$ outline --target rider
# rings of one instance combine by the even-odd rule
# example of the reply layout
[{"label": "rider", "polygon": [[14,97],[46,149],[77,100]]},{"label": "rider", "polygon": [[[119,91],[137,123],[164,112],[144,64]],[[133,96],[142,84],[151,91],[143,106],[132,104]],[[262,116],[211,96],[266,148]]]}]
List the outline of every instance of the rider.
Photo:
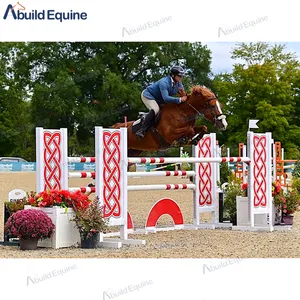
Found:
[{"label": "rider", "polygon": [[178,66],[173,66],[170,72],[170,75],[160,79],[156,82],[149,86],[142,92],[141,96],[142,100],[146,107],[150,110],[148,114],[143,119],[142,127],[135,133],[140,139],[144,138],[146,132],[149,127],[157,114],[159,113],[161,105],[169,103],[174,103],[179,104],[185,102],[188,96],[178,97],[173,97],[173,95],[177,94],[180,88],[184,90],[181,80],[185,73],[182,67]]}]

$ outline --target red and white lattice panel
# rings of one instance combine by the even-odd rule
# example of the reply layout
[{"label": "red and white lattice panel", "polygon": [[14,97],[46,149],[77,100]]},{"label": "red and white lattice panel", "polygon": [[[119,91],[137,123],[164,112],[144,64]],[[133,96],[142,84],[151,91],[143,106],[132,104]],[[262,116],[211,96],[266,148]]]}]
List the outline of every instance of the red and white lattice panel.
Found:
[{"label": "red and white lattice panel", "polygon": [[[207,162],[207,163],[195,163],[196,179],[196,183],[195,181],[197,192],[198,204],[200,207],[200,211],[215,211],[216,183],[216,163]],[[216,149],[216,138],[214,133],[209,135],[205,135],[199,142],[195,150],[196,157],[208,158],[215,157]]]},{"label": "red and white lattice panel", "polygon": [[100,127],[96,127],[96,162],[99,158],[99,163],[96,164],[96,174],[101,174],[96,177],[96,193],[104,207],[104,216],[109,219],[111,225],[123,225],[125,218],[125,211],[127,214],[127,209],[124,204],[124,200],[127,199],[127,193],[124,193],[124,176],[121,176],[122,163],[124,163],[125,154],[122,150],[123,137],[120,130],[114,130],[104,129]]},{"label": "red and white lattice panel", "polygon": [[271,133],[258,134],[251,132],[248,134],[247,149],[251,159],[251,164],[249,177],[250,191],[250,209],[251,220],[252,225],[254,221],[254,214],[262,214],[264,213],[272,215],[272,193],[271,189],[272,183],[272,142]]},{"label": "red and white lattice panel", "polygon": [[36,128],[37,149],[36,157],[37,163],[37,192],[53,189],[62,189],[66,188],[65,183],[65,179],[64,172],[63,168],[65,164],[65,153],[64,144],[65,138],[64,134],[65,134],[64,130],[45,130],[42,128]]}]

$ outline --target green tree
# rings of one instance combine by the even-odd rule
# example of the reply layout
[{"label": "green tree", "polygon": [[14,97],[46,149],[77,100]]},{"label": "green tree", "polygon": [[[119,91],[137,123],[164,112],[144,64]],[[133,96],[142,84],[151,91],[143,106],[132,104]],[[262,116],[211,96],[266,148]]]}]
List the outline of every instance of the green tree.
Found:
[{"label": "green tree", "polygon": [[[187,91],[191,85],[200,84],[211,85],[208,75],[210,73],[211,51],[200,43],[155,43],[109,42],[71,43],[67,42],[47,43],[38,43],[11,43],[1,44],[0,51],[3,66],[0,83],[6,78],[6,82],[0,86],[5,87],[0,96],[2,102],[13,101],[14,105],[14,115],[20,122],[20,126],[25,134],[20,135],[23,144],[27,133],[29,137],[28,152],[34,154],[35,126],[41,126],[47,128],[68,128],[72,154],[91,155],[94,151],[94,126],[108,127],[117,122],[123,121],[125,116],[130,120],[135,119],[139,111],[146,110],[140,98],[141,92],[147,85],[168,74],[170,67],[176,63],[186,67],[189,77],[184,80]],[[1,110],[0,115],[0,128],[6,133],[17,128],[11,111]],[[14,145],[7,145],[3,153],[8,154],[14,150],[18,152],[21,147]],[[7,140],[3,140],[1,144],[5,144]]]},{"label": "green tree", "polygon": [[242,142],[246,143],[246,135],[249,119],[259,119],[259,132],[265,132],[270,131],[275,141],[280,141],[285,149],[287,149],[287,157],[295,157],[299,152],[300,127],[299,118],[299,75],[300,65],[295,56],[291,53],[284,52],[285,47],[282,45],[276,45],[272,46],[267,43],[242,43],[235,48],[232,52],[232,58],[243,62],[234,63],[234,69],[232,74],[220,74],[215,77],[213,85],[216,90],[220,100],[226,99],[226,103],[225,110],[228,116],[228,121],[229,125],[227,130],[224,134],[226,137],[227,145],[233,149],[237,150],[238,143]]},{"label": "green tree", "polygon": [[[28,93],[26,89],[26,81],[22,75],[15,72],[14,67],[11,63],[19,54],[23,53],[23,44],[16,44],[16,48],[13,43],[0,43],[0,156],[19,156],[30,160],[33,158],[32,145],[33,140],[31,134],[32,124],[30,124],[30,105],[27,99]],[[21,65],[22,72],[26,72]]]}]

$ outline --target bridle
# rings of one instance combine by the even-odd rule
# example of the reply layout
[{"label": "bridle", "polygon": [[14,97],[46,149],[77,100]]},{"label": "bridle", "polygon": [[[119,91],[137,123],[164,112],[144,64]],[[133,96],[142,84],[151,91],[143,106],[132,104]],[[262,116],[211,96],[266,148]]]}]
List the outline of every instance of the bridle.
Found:
[{"label": "bridle", "polygon": [[[211,111],[211,115],[213,116],[214,124],[215,125],[217,121],[221,121],[221,120],[226,118],[226,115],[224,114],[223,113],[218,116]],[[211,98],[209,98],[206,102],[207,109],[209,109],[209,103],[213,100],[217,100],[219,103],[219,100],[215,97]]]},{"label": "bridle", "polygon": [[[219,100],[215,97],[214,97],[207,99],[205,105],[205,109],[210,111],[211,114],[213,118],[214,125],[215,125],[217,121],[221,121],[221,120],[226,118],[226,115],[224,114],[223,113],[218,116],[212,112],[209,103],[213,100]],[[196,111],[196,114],[190,117],[187,118],[190,120],[195,120],[198,115],[202,115],[206,118],[204,113],[202,113],[198,110],[191,104],[187,102],[184,102],[195,111]],[[177,105],[177,109],[182,113],[178,107]]]}]

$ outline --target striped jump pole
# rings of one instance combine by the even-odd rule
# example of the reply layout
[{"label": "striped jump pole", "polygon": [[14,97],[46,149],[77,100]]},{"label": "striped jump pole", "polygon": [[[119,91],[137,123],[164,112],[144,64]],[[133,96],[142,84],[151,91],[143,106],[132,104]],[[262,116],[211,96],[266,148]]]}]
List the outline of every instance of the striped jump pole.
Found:
[{"label": "striped jump pole", "polygon": [[158,158],[140,158],[136,157],[138,158],[128,158],[128,162],[131,163],[172,163],[176,162],[181,163],[213,163],[232,162],[250,162],[250,158],[246,157],[196,157],[180,158],[176,157]]},{"label": "striped jump pole", "polygon": [[80,191],[83,193],[95,193],[96,190],[95,187],[83,187],[79,188],[81,187],[77,188],[76,187],[74,188],[69,188],[69,191],[74,192],[79,190]]},{"label": "striped jump pole", "polygon": [[71,163],[94,163],[96,162],[96,158],[94,157],[68,157],[68,162]]},{"label": "striped jump pole", "polygon": [[96,173],[97,172],[69,172],[68,174],[68,178],[90,178],[95,179]]},{"label": "striped jump pole", "polygon": [[128,191],[134,191],[153,190],[174,190],[193,189],[193,191],[196,187],[196,185],[194,184],[165,184],[161,185],[128,185],[127,188]]},{"label": "striped jump pole", "polygon": [[150,168],[150,172],[155,172],[156,170],[160,170],[168,167],[175,166],[179,165],[181,163],[176,163],[168,165],[167,165],[159,167],[158,167],[151,169]]},{"label": "striped jump pole", "polygon": [[127,176],[130,177],[155,177],[159,176],[159,177],[178,176],[195,176],[195,171],[158,171],[154,172],[127,172]]}]

